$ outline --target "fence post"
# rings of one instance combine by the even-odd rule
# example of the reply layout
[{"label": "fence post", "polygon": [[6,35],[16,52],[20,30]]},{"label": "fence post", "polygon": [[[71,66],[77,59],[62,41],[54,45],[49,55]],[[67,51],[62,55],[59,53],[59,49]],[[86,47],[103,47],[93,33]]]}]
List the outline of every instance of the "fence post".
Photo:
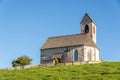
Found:
[{"label": "fence post", "polygon": [[74,62],[72,60],[72,65],[74,65]]}]

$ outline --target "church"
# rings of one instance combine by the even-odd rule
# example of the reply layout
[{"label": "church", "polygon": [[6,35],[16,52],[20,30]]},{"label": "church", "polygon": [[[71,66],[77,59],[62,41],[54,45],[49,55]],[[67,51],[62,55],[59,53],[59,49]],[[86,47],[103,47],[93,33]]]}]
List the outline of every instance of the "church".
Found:
[{"label": "church", "polygon": [[99,56],[100,49],[99,48],[96,43],[96,33],[97,33],[96,29],[96,25],[92,19],[91,19],[87,13],[86,13],[81,22],[80,23],[81,28],[81,32],[80,34],[76,34],[64,36],[52,37],[48,38],[40,50],[41,50],[41,64],[49,64],[49,63],[53,64],[55,63],[55,59],[57,59],[59,63],[69,63],[80,64],[93,63],[97,63],[101,62],[101,60]]}]

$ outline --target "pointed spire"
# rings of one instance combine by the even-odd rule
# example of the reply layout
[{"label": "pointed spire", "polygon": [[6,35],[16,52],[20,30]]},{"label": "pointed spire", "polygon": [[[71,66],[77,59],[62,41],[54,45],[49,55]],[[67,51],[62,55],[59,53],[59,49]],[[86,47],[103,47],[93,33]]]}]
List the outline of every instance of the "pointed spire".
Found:
[{"label": "pointed spire", "polygon": [[85,13],[85,14],[81,22],[79,23],[81,24],[85,18],[86,17],[87,17],[91,20],[90,21],[94,23],[94,22],[90,16],[89,17],[88,13]]}]

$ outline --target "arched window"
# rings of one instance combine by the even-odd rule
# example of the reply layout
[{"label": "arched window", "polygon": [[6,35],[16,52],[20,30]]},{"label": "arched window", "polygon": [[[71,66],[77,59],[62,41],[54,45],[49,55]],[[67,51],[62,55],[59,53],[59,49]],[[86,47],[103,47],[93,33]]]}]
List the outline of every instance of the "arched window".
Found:
[{"label": "arched window", "polygon": [[85,27],[85,33],[89,33],[89,26],[87,24]]},{"label": "arched window", "polygon": [[89,49],[87,53],[87,61],[91,61],[91,50]]},{"label": "arched window", "polygon": [[93,27],[93,31],[95,35],[95,27]]},{"label": "arched window", "polygon": [[74,61],[78,61],[78,52],[79,51],[75,50],[74,55]]}]

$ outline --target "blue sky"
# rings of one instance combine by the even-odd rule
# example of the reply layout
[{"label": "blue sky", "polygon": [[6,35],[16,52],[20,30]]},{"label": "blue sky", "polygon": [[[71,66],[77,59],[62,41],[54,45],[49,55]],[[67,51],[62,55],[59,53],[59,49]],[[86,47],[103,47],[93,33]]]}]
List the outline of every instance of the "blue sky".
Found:
[{"label": "blue sky", "polygon": [[99,46],[100,50],[100,56],[103,60],[108,61],[120,61],[120,35],[119,37],[120,31],[120,1],[118,0],[67,0],[0,0],[0,68],[11,67],[11,62],[16,59],[20,56],[26,55],[33,59],[32,64],[32,65],[39,64],[40,62],[40,49],[48,37],[58,36],[75,34],[79,34],[81,30],[80,26],[80,22],[82,19],[85,13],[88,13],[91,18],[93,19],[97,26],[97,45]]}]

